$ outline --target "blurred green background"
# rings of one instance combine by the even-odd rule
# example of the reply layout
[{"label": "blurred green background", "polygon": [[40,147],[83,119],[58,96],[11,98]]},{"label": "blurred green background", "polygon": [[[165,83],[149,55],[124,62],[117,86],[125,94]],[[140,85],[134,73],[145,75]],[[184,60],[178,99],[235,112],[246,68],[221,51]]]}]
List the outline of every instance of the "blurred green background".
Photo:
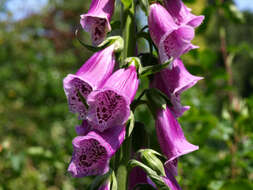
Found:
[{"label": "blurred green background", "polygon": [[[72,139],[76,136],[74,127],[80,123],[75,115],[69,113],[66,99],[62,86],[62,80],[69,73],[74,73],[92,53],[82,47],[75,37],[74,32],[79,25],[79,16],[87,11],[90,1],[84,0],[0,0],[0,7],[0,171],[0,190],[10,189],[31,190],[59,190],[86,189],[92,178],[88,177],[79,179],[72,178],[66,171],[72,152]],[[183,190],[252,190],[253,172],[253,76],[253,14],[250,10],[240,12],[231,0],[186,0],[187,5],[191,7],[196,14],[204,14],[206,18],[204,23],[197,29],[194,43],[201,48],[192,51],[183,57],[184,62],[188,70],[193,74],[206,77],[202,81],[182,95],[182,103],[192,108],[179,119],[187,139],[192,143],[200,146],[200,150],[180,158],[178,179]],[[149,114],[141,106],[137,113],[137,119],[146,123],[149,134],[154,134],[154,122]],[[138,8],[138,25],[146,25],[142,14]],[[140,40],[138,46],[141,51],[146,51],[145,42]],[[252,1],[240,0],[245,6],[252,7]],[[89,36],[83,32],[82,37],[84,41],[89,42]],[[153,141],[157,138],[153,135]]]}]

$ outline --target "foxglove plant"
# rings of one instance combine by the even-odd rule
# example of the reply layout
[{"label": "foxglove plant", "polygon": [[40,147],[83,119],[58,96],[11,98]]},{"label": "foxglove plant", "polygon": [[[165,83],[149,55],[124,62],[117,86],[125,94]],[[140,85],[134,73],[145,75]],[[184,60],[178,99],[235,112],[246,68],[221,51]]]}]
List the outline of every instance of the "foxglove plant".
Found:
[{"label": "foxglove plant", "polygon": [[85,119],[86,114],[87,110],[87,106],[83,102],[88,96],[92,91],[97,89],[105,83],[106,79],[110,76],[113,71],[115,64],[114,45],[112,45],[96,53],[78,70],[76,74],[69,74],[63,81],[64,90],[67,97],[70,111],[74,113],[78,113],[80,119]]},{"label": "foxglove plant", "polygon": [[90,33],[91,35],[92,41],[94,45],[97,45],[101,43],[105,38],[107,33],[111,31],[111,27],[110,22],[114,9],[115,0],[92,0],[88,13],[84,14],[81,15],[81,19],[80,22],[82,26],[85,31]]},{"label": "foxglove plant", "polygon": [[[202,77],[194,76],[188,72],[180,58],[181,55],[196,47],[191,42],[195,35],[194,30],[203,21],[204,16],[194,16],[181,0],[164,0],[165,7],[157,2],[143,5],[148,13],[148,22],[149,34],[144,31],[146,27],[137,32],[135,17],[136,6],[140,5],[145,1],[121,0],[123,14],[121,18],[121,35],[124,39],[118,36],[105,37],[111,29],[110,23],[114,8],[115,0],[92,0],[88,13],[81,15],[81,24],[84,30],[91,34],[92,42],[95,47],[82,43],[89,50],[96,51],[75,74],[69,74],[63,81],[64,89],[68,102],[70,112],[78,113],[81,124],[76,127],[77,137],[72,141],[73,153],[68,169],[69,173],[74,177],[81,177],[93,175],[97,176],[95,183],[91,185],[91,189],[108,190],[132,190],[139,186],[147,184],[156,189],[168,188],[172,190],[182,190],[174,177],[178,174],[177,167],[180,157],[198,149],[198,147],[188,142],[185,137],[181,127],[177,120],[190,107],[181,105],[181,93],[195,85]],[[160,145],[161,153],[151,149],[133,149],[131,145],[136,147],[149,147],[148,143],[143,144],[142,136],[148,141],[150,137],[146,131],[145,126],[142,121],[134,122],[136,107],[145,103],[155,119],[156,136]],[[148,40],[151,52],[147,55],[138,50],[136,41],[140,36]],[[138,93],[138,86],[143,81],[144,91]],[[152,41],[157,48],[154,53]],[[140,59],[135,55],[140,52]],[[140,94],[135,100],[136,93]],[[137,142],[142,144],[134,146]],[[137,131],[135,126],[140,126]]]}]

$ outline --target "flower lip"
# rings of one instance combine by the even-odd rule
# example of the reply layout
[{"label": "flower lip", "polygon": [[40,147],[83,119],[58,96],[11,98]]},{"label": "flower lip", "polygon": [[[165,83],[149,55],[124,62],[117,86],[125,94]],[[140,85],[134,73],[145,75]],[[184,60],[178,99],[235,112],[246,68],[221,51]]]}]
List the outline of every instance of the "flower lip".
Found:
[{"label": "flower lip", "polygon": [[97,139],[93,138],[87,138],[83,137],[82,139],[78,137],[73,140],[74,151],[74,155],[68,170],[74,177],[83,177],[89,175],[96,175],[99,173],[104,173],[108,170],[106,166],[108,164],[108,160],[107,157],[108,157],[106,149]]},{"label": "flower lip", "polygon": [[80,119],[84,119],[87,111],[87,109],[82,101],[82,96],[83,98],[87,98],[87,97],[92,90],[93,89],[92,85],[90,85],[88,81],[85,81],[79,76],[71,74],[70,74],[64,79],[63,84],[64,82],[64,90],[67,97],[70,111],[74,113],[79,113],[79,115]]},{"label": "flower lip", "polygon": [[125,137],[126,129],[125,131],[125,126],[116,126],[116,128],[105,131],[101,133],[95,131],[91,131],[84,136],[79,136],[74,139],[72,143],[74,149],[72,157],[68,170],[73,177],[82,177],[92,175],[102,175],[106,173],[109,169],[109,161],[115,153],[122,143]]},{"label": "flower lip", "polygon": [[101,16],[90,14],[83,14],[85,15],[81,15],[81,20],[80,22],[85,31],[91,33],[91,35],[92,41],[94,45],[99,45],[105,38],[107,33],[111,31],[111,28],[110,23],[107,17],[105,16]]},{"label": "flower lip", "polygon": [[182,26],[177,29],[173,31],[169,31],[164,34],[161,38],[158,46],[160,59],[162,63],[168,62],[167,61],[172,57],[175,59],[180,57],[182,54],[186,53],[192,49],[196,48],[197,47],[193,45],[192,46],[191,41],[194,37],[194,30],[192,27],[188,26]]},{"label": "flower lip", "polygon": [[118,125],[122,125],[126,122],[130,115],[130,109],[129,105],[130,103],[129,99],[115,90],[115,89],[106,88],[100,90],[94,91],[90,94],[87,100],[89,107],[89,109],[87,115],[87,119],[92,126],[97,130],[102,132],[103,131],[113,126]]}]

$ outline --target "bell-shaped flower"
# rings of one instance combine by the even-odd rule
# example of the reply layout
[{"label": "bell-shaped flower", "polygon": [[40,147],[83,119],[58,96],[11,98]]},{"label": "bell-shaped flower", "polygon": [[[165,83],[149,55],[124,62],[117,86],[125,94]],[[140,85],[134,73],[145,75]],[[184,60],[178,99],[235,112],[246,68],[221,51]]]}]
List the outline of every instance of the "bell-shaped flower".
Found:
[{"label": "bell-shaped flower", "polygon": [[196,84],[199,80],[203,79],[203,77],[200,77],[192,75],[188,72],[183,63],[180,59],[175,59],[171,64],[171,68],[167,68],[156,74],[155,75],[151,84],[151,87],[159,89],[161,91],[166,94],[171,101],[171,102],[173,106],[171,109],[175,117],[180,117],[184,112],[185,111],[189,109],[189,106],[183,106],[181,105],[180,96],[181,93],[189,88],[190,88]]},{"label": "bell-shaped flower", "polygon": [[178,122],[173,115],[168,107],[165,109],[161,109],[157,114],[156,123],[155,121],[157,135],[159,144],[160,144],[161,150],[168,160],[168,162],[173,160],[185,154],[189,153],[198,149],[198,146],[196,146],[188,142],[185,137],[182,129]]},{"label": "bell-shaped flower", "polygon": [[181,25],[188,25],[195,28],[196,27],[197,27],[201,24],[204,19],[204,16],[197,16],[191,13],[191,9],[185,6],[182,0],[164,0],[165,6],[165,7],[170,14],[173,18],[176,24]]},{"label": "bell-shaped flower", "polygon": [[79,118],[84,119],[86,115],[87,110],[83,98],[86,99],[89,94],[94,90],[100,87],[112,73],[114,68],[115,62],[114,49],[114,45],[112,45],[96,53],[91,57],[87,61],[77,72],[76,74],[70,74],[65,77],[63,81],[64,90],[67,97],[68,102],[70,111],[74,113],[79,113]]},{"label": "bell-shaped flower", "polygon": [[114,11],[114,8],[115,0],[92,0],[88,13],[84,14],[81,15],[81,19],[80,22],[82,26],[85,31],[90,33],[91,35],[92,41],[94,45],[98,45],[99,44],[105,39],[107,32],[111,31],[110,21]]},{"label": "bell-shaped flower", "polygon": [[157,47],[158,47],[160,59],[162,63],[166,62],[171,58],[178,58],[183,54],[194,48],[197,48],[197,46],[194,46],[191,42],[195,35],[192,27],[185,25],[180,26],[175,23],[172,17],[164,7],[158,3],[155,3],[150,6],[150,10],[148,20],[149,29],[151,37]]},{"label": "bell-shaped flower", "polygon": [[92,92],[88,97],[87,101],[89,108],[87,115],[87,119],[93,128],[101,132],[111,127],[119,125],[124,125],[130,115],[130,104],[134,97],[136,93],[138,87],[139,81],[137,77],[136,67],[131,64],[128,68],[124,69],[120,69],[111,75],[102,87],[98,90]]},{"label": "bell-shaped flower", "polygon": [[81,177],[93,175],[101,175],[106,173],[109,169],[109,162],[111,158],[120,146],[125,138],[125,126],[118,126],[101,133],[94,131],[90,131],[87,135],[83,136],[79,136],[75,138],[72,142],[74,150],[73,152],[72,159],[68,168],[68,170],[73,177]]}]

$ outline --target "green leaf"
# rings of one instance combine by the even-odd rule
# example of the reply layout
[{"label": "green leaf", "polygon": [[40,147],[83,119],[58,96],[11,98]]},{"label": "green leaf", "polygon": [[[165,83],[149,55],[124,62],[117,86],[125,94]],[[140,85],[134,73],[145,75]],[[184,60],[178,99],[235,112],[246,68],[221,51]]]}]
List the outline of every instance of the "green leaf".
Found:
[{"label": "green leaf", "polygon": [[164,69],[168,67],[168,65],[173,61],[171,60],[167,61],[166,63],[162,64],[158,64],[150,66],[142,67],[142,68],[139,74],[140,77],[145,77],[159,72]]}]

